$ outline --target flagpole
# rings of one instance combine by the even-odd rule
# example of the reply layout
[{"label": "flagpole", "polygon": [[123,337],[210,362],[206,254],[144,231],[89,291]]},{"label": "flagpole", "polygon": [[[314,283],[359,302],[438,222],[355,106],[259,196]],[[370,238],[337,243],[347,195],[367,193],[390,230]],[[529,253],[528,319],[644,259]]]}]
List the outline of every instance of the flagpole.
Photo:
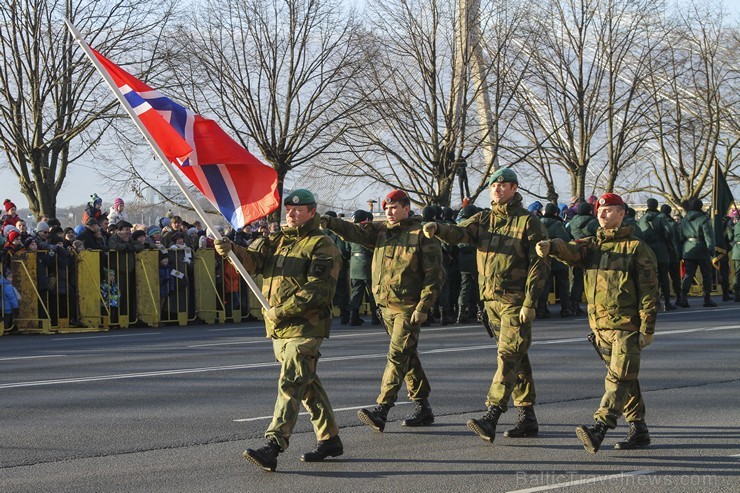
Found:
[{"label": "flagpole", "polygon": [[[83,40],[81,34],[71,23],[68,19],[64,18],[65,23],[75,39],[116,96],[123,107],[152,148],[157,156],[205,225],[211,232],[215,239],[219,240],[223,238],[207,216],[204,210],[196,201],[181,178],[174,170],[169,160],[140,120],[118,87],[90,49],[89,45]],[[228,253],[228,258],[246,282],[265,310],[270,310],[270,305],[233,250]]]}]

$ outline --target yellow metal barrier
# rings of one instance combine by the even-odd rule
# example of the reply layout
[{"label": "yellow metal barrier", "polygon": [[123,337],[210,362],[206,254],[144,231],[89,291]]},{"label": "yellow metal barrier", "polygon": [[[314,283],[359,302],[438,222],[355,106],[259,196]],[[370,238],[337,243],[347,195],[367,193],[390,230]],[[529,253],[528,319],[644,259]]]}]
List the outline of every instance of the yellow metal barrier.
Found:
[{"label": "yellow metal barrier", "polygon": [[21,296],[19,315],[15,320],[15,325],[22,333],[38,333],[47,334],[51,332],[51,319],[48,309],[47,289],[44,289],[44,282],[39,286],[39,276],[43,278],[45,274],[43,264],[39,265],[46,252],[28,252],[14,255],[11,262],[14,284]]},{"label": "yellow metal barrier", "polygon": [[223,290],[219,290],[216,278],[216,259],[214,249],[200,249],[195,254],[194,276],[195,308],[196,316],[209,325],[217,322],[222,324],[225,320],[225,307],[223,299]]},{"label": "yellow metal barrier", "polygon": [[136,303],[138,320],[146,324],[151,327],[155,327],[159,325],[161,318],[160,307],[161,307],[160,284],[159,261],[159,251],[155,250],[146,250],[136,254],[135,280],[136,286]]}]

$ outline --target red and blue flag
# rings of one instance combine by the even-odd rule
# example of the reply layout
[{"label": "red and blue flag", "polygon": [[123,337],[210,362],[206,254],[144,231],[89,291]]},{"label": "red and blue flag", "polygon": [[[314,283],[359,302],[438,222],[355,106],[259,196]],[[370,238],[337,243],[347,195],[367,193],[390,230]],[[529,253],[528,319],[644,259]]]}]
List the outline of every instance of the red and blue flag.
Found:
[{"label": "red and blue flag", "polygon": [[240,228],[274,211],[280,205],[277,189],[277,173],[273,168],[264,164],[225,133],[217,123],[203,117],[176,103],[130,74],[91,48],[92,52],[110,76],[136,114],[170,162],[174,164],[229,221],[234,228]]}]

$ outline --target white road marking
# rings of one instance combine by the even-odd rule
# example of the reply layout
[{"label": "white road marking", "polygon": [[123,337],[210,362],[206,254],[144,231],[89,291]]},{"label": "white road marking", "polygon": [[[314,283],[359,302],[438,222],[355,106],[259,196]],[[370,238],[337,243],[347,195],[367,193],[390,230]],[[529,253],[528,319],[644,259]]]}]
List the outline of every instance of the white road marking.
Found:
[{"label": "white road marking", "polygon": [[[175,375],[250,369],[280,366],[278,362],[267,362],[239,365],[165,370],[136,373],[128,373],[96,376],[23,382],[0,384],[0,389],[31,387],[100,381],[140,378]],[[434,349],[419,351],[419,354],[432,354],[494,349],[496,345],[492,342],[487,345],[466,346]],[[321,358],[322,363],[337,361],[359,360],[366,359],[383,359],[387,357],[387,353],[370,354],[330,357]],[[586,338],[569,338],[552,340],[534,341],[532,345],[558,344],[584,341]],[[686,330],[659,332],[658,335],[665,334],[694,332],[708,329],[684,329]],[[717,330],[727,330],[740,328],[740,325],[713,328]]]},{"label": "white road marking", "polygon": [[0,362],[1,361],[22,360],[27,359],[52,358],[57,357],[65,357],[68,355],[59,354],[55,354],[53,355],[46,355],[30,356],[14,357],[0,358]]},{"label": "white road marking", "polygon": [[[342,408],[334,408],[333,410],[336,414],[336,412],[353,410],[358,410],[364,408],[370,408],[375,406],[377,404],[369,404],[371,405],[359,406],[348,407]],[[260,417],[251,418],[235,419],[232,421],[236,422],[248,422],[264,420],[271,420],[274,416],[262,416]],[[404,402],[396,402],[395,405],[400,405],[413,404],[409,400]],[[308,412],[302,412],[298,415],[308,415]]]},{"label": "white road marking", "polygon": [[733,325],[731,326],[707,327],[687,329],[681,329],[669,331],[662,331],[658,330],[655,335],[661,335],[678,334],[695,332],[708,331],[712,331],[729,330],[736,329],[740,328],[740,325]]},{"label": "white road marking", "polygon": [[[262,338],[257,340],[243,341],[234,341],[215,343],[208,343],[185,346],[188,348],[211,347],[217,346],[240,345],[247,345],[265,343],[271,344],[271,339],[267,338]],[[380,327],[378,331],[368,332],[362,332],[347,334],[332,335],[329,340],[344,338],[351,338],[381,335],[388,336]],[[483,327],[478,325],[460,325],[462,326],[430,328],[423,328],[421,332],[449,331],[459,329],[466,329],[468,328]]]},{"label": "white road marking", "polygon": [[120,334],[112,335],[111,334],[90,336],[72,337],[59,337],[53,338],[50,340],[59,341],[82,340],[86,340],[102,338],[110,338],[133,337],[146,336],[157,335],[161,335],[161,332],[153,332],[151,333]]},{"label": "white road marking", "polygon": [[651,474],[657,472],[652,470],[639,470],[626,473],[615,474],[613,475],[592,477],[560,483],[535,487],[531,488],[510,491],[507,493],[531,493],[551,490],[600,482],[617,480],[633,476],[637,476]]}]

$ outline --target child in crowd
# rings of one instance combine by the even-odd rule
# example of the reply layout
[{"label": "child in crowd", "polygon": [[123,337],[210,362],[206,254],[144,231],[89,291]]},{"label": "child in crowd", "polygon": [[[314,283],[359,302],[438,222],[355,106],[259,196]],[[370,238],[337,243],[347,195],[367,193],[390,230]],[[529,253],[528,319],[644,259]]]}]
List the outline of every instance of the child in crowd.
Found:
[{"label": "child in crowd", "polygon": [[190,248],[186,246],[185,241],[184,234],[177,231],[172,237],[173,243],[170,247],[170,250],[177,251],[179,250],[184,252],[183,262],[189,265],[192,260],[192,252]]},{"label": "child in crowd", "polygon": [[103,279],[101,283],[101,294],[105,304],[104,307],[110,307],[112,312],[114,308],[117,310],[119,303],[120,296],[118,286],[116,279],[116,272],[112,269],[103,269]]},{"label": "child in crowd", "polygon": [[122,198],[115,198],[112,206],[110,207],[108,217],[111,224],[115,224],[122,220],[129,222],[127,214],[124,212],[125,204]]},{"label": "child in crowd", "polygon": [[2,222],[2,226],[11,225],[15,227],[20,218],[17,214],[17,208],[15,204],[9,199],[5,199],[4,202],[5,213],[3,215],[0,219]]},{"label": "child in crowd", "polygon": [[160,319],[167,320],[171,318],[170,313],[171,295],[175,290],[175,278],[172,274],[172,270],[169,265],[169,257],[167,253],[160,252],[159,257],[159,274],[160,296]]},{"label": "child in crowd", "polygon": [[6,330],[13,332],[17,330],[17,328],[13,327],[14,319],[18,317],[19,311],[19,300],[12,282],[12,272],[9,270],[5,270],[4,276],[0,276],[0,291],[2,298],[2,304],[0,304],[2,308],[2,316]]},{"label": "child in crowd", "polygon": [[83,223],[86,223],[88,219],[92,218],[96,219],[100,219],[102,212],[102,199],[95,192],[91,197],[91,201],[87,205],[87,207],[83,215]]}]

